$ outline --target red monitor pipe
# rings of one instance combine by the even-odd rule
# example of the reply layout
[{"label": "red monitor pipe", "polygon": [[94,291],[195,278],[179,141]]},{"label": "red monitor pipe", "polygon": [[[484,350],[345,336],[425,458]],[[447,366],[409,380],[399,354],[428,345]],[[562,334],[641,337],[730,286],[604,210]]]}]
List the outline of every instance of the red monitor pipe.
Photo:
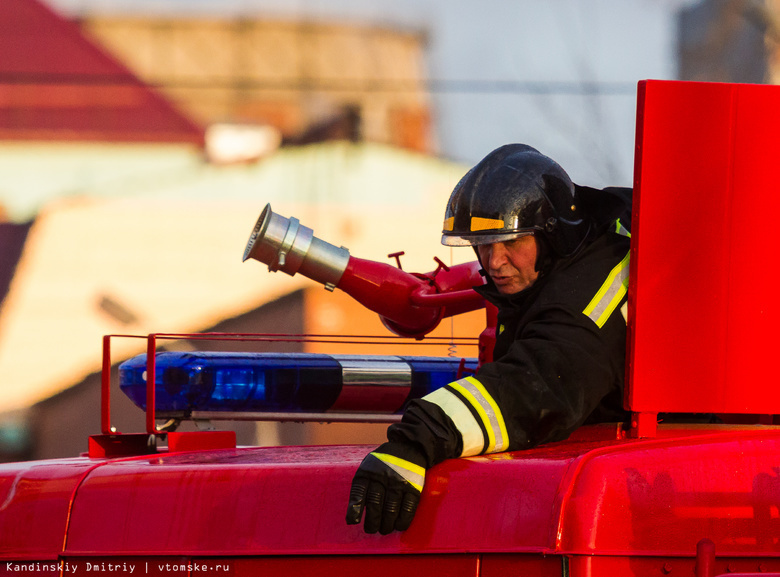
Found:
[{"label": "red monitor pipe", "polygon": [[298,273],[323,284],[327,290],[341,289],[369,309],[379,314],[386,327],[397,335],[419,338],[432,331],[443,318],[485,307],[485,301],[471,288],[484,283],[479,271],[480,267],[477,261],[448,267],[437,260],[439,266],[435,271],[425,274],[409,273],[388,264],[352,257],[346,248],[334,246],[315,237],[312,230],[300,224],[296,217],[286,218],[273,212],[269,204],[263,210],[248,241],[243,260],[254,259],[267,264],[270,271],[283,271],[291,276]]}]

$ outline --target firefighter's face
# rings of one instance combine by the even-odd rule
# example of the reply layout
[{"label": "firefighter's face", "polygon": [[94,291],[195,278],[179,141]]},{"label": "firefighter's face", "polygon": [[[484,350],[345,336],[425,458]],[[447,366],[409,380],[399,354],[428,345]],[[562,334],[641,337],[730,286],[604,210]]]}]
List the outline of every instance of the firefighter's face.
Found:
[{"label": "firefighter's face", "polygon": [[477,248],[482,265],[501,293],[507,295],[515,294],[531,286],[537,279],[538,273],[535,269],[537,254],[537,247],[536,240],[533,235],[526,235],[510,241],[479,245]]}]

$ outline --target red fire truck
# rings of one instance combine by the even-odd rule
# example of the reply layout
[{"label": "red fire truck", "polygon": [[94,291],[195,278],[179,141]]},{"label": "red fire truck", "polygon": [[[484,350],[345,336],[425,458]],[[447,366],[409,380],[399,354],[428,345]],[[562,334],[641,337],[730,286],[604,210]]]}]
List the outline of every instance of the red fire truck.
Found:
[{"label": "red fire truck", "polygon": [[[148,335],[148,353],[121,365],[119,387],[147,412],[145,433],[117,433],[109,421],[111,336],[104,337],[103,432],[90,438],[88,454],[71,458],[0,465],[0,574],[67,574],[366,575],[529,576],[698,575],[780,574],[780,400],[775,365],[780,308],[775,286],[777,257],[771,221],[780,211],[776,164],[780,154],[780,87],[657,81],[639,83],[628,317],[629,345],[625,404],[632,414],[630,423],[583,427],[567,440],[525,451],[449,460],[429,470],[417,515],[408,532],[369,536],[344,520],[351,479],[368,446],[236,447],[234,433],[219,431],[177,432],[170,426],[184,419],[267,418],[302,420],[393,420],[407,398],[421,395],[490,358],[494,313],[488,309],[478,359],[452,360],[447,358],[159,352],[159,341],[176,335]],[[469,288],[480,281],[475,265],[443,266],[429,275],[410,275],[392,266],[361,260],[319,239],[295,219],[276,215],[268,206],[251,237],[245,257],[264,261],[271,270],[304,274],[332,289],[342,289],[381,315],[386,326],[399,335],[421,338],[444,317],[486,306]],[[700,414],[717,415],[718,424],[701,424]],[[218,335],[228,339],[262,338],[254,335]],[[659,420],[659,414],[677,415],[673,423]]]}]

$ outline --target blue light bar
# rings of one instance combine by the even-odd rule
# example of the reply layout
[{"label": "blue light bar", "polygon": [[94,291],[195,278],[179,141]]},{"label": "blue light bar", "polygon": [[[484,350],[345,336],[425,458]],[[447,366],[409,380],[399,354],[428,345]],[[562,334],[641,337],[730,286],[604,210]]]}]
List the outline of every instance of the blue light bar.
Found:
[{"label": "blue light bar", "polygon": [[[186,414],[195,411],[313,413],[332,411],[357,411],[369,413],[399,413],[410,399],[421,397],[457,379],[461,359],[446,357],[336,355],[296,353],[164,352],[156,354],[155,385],[156,412]],[[146,354],[141,354],[123,363],[119,367],[120,389],[139,407],[146,408]],[[471,373],[476,369],[477,359],[465,359],[465,369]]]}]

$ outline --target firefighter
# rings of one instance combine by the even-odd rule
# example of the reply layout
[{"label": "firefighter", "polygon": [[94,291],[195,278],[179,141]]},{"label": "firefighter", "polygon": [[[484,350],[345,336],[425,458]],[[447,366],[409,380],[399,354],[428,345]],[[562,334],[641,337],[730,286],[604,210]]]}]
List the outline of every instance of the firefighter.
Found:
[{"label": "firefighter", "polygon": [[442,243],[449,246],[473,246],[487,283],[474,289],[499,308],[493,361],[482,365],[474,375],[460,379],[409,404],[400,423],[389,426],[388,441],[364,458],[352,482],[346,523],[359,524],[365,508],[364,531],[371,533],[407,529],[413,519],[424,483],[426,470],[445,459],[532,448],[538,444],[563,440],[584,423],[623,421],[627,417],[622,405],[626,342],[625,307],[629,264],[631,189],[615,188],[599,190],[574,184],[561,166],[529,145],[509,144],[490,153],[463,177],[452,192],[445,214]]}]

